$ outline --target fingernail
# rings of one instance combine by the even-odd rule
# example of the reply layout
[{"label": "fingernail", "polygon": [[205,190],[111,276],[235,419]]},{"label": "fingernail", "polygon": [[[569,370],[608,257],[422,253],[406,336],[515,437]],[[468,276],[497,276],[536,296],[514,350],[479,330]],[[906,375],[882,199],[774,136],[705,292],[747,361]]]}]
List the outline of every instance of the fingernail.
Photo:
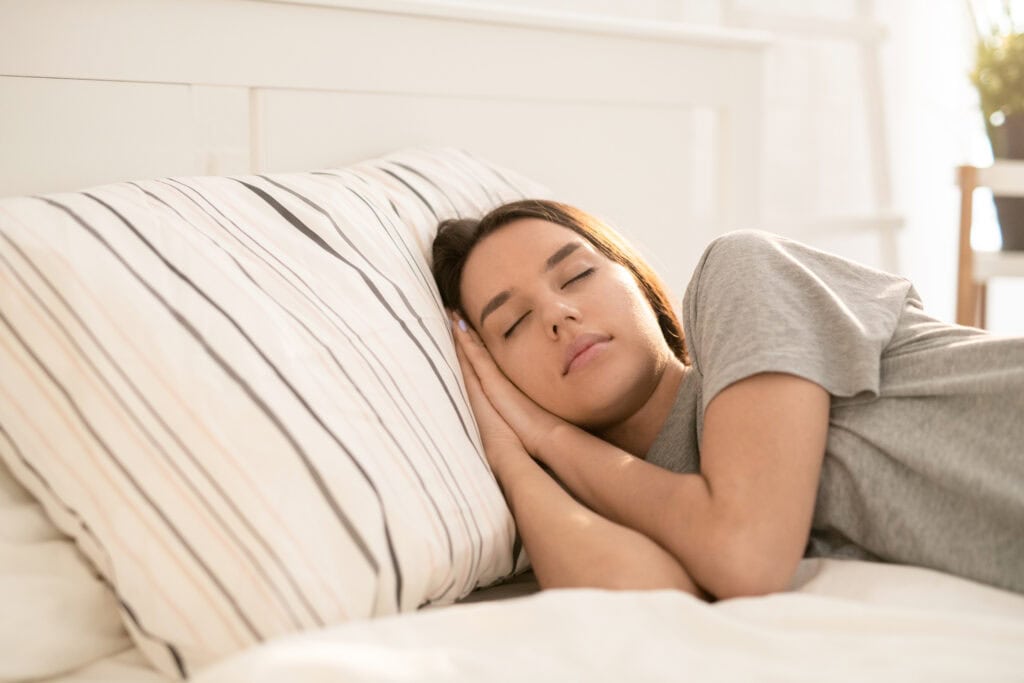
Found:
[{"label": "fingernail", "polygon": [[465,321],[463,319],[459,318],[458,320],[458,324],[461,330],[464,332],[468,329],[467,328]]}]

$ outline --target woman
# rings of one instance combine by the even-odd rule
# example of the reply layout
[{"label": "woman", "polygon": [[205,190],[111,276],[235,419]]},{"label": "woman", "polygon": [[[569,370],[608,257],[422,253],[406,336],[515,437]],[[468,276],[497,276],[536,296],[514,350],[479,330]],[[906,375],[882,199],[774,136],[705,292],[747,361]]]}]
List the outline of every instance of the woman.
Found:
[{"label": "woman", "polygon": [[767,233],[738,230],[708,245],[684,294],[681,326],[657,277],[615,231],[581,210],[551,201],[526,200],[498,207],[480,220],[445,220],[433,244],[433,269],[444,304],[453,314],[457,353],[489,462],[506,496],[541,587],[678,588],[709,600],[786,590],[803,556],[838,556],[926,566],[1024,593],[1024,338],[996,337],[981,330],[942,323],[924,314],[918,294],[908,281]]}]

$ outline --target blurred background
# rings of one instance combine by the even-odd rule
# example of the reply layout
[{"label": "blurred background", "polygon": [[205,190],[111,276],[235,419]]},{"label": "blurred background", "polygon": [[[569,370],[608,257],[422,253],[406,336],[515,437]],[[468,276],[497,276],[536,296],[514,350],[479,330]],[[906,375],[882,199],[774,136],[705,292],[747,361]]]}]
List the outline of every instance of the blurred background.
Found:
[{"label": "blurred background", "polygon": [[[987,301],[985,327],[998,334],[1024,334],[1024,198],[1016,200],[1017,221],[1004,220],[1014,200],[998,199],[1003,224],[1020,227],[1020,243],[1004,242],[991,190],[981,186],[973,194],[969,242],[962,227],[958,166],[991,167],[1024,194],[1024,160],[1009,164],[995,158],[1024,158],[1024,0],[0,0],[0,23],[10,25],[6,42],[0,43],[0,195],[71,189],[96,183],[163,175],[288,172],[339,165],[411,144],[467,146],[484,157],[537,177],[558,180],[559,194],[642,234],[644,226],[654,237],[638,243],[660,273],[674,266],[677,296],[689,278],[689,265],[667,245],[680,237],[694,240],[684,257],[694,260],[715,230],[715,212],[739,207],[735,215],[758,216],[756,225],[911,279],[930,313],[946,321],[964,321],[965,310],[958,311],[958,277],[972,263],[977,279],[988,282],[984,298],[968,285],[963,301]],[[658,35],[727,33],[758,44],[754,69],[727,59],[706,72],[635,74],[651,89],[630,101],[628,91],[635,77],[629,60],[645,50],[615,56],[615,47],[581,57],[589,75],[617,76],[622,102],[579,124],[573,108],[582,102],[545,96],[527,108],[519,101],[524,82],[516,82],[500,98],[502,80],[458,73],[468,60],[450,42],[458,25],[477,49],[512,45],[502,73],[529,81],[531,73],[559,65],[561,45],[604,31],[658,41]],[[684,91],[705,76],[711,84],[742,87],[764,66],[756,99],[761,104],[745,118],[734,110],[735,131],[760,121],[749,168],[731,157],[719,166],[743,179],[757,178],[761,196],[718,204],[717,156],[728,120],[698,101],[692,109],[658,96],[673,88]],[[366,68],[353,59],[347,72],[355,84],[332,80],[337,69],[318,57],[323,46],[293,52],[283,47],[296,37],[262,23],[269,16],[300,16],[297,5],[338,22],[416,27],[416,40],[403,40],[401,30],[383,33],[386,60]],[[175,55],[145,49],[147,36],[157,44],[167,39],[150,14],[194,25],[197,16],[210,16],[188,43],[175,38],[163,47]],[[445,55],[426,84],[405,65],[425,45]],[[579,151],[593,149],[595,141],[610,147],[593,151],[609,171],[587,176],[572,169]],[[225,35],[222,48],[214,27],[228,15],[248,23],[244,39]],[[550,53],[513,42],[555,25]],[[301,84],[278,75],[270,52],[297,66]],[[499,114],[509,135],[496,135],[489,122]],[[977,259],[959,260],[962,243],[977,249]],[[105,50],[96,50],[92,33],[104,34]],[[627,179],[629,191],[617,192],[615,175]],[[324,28],[325,44],[344,43]],[[549,142],[561,152],[534,154]],[[341,91],[310,85],[317,78]],[[736,77],[724,82],[717,74],[727,70]],[[679,219],[671,209],[683,207],[689,212]]]},{"label": "blurred background", "polygon": [[[1024,19],[1024,3],[995,0],[887,0],[585,0],[463,0],[459,3],[657,22],[683,22],[759,29],[773,32],[764,87],[764,148],[761,155],[764,227],[803,225],[807,240],[876,266],[896,270],[913,281],[932,315],[948,321],[955,320],[960,195],[955,177],[958,164],[989,165],[994,159],[972,78],[979,38],[1006,27],[1005,16],[1016,8],[1015,19]],[[1024,278],[999,278],[988,281],[987,327],[996,333],[1024,334]],[[972,243],[978,250],[999,250],[1001,239],[991,192],[982,187],[975,192]]]}]

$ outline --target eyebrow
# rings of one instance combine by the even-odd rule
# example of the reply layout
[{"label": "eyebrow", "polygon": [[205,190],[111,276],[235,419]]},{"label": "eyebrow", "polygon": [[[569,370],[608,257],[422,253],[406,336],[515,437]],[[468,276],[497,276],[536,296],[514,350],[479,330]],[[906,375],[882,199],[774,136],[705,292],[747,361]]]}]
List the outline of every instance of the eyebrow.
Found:
[{"label": "eyebrow", "polygon": [[[542,272],[548,272],[582,245],[578,240],[564,245],[554,252],[546,261]],[[482,330],[484,319],[502,305],[508,301],[512,294],[512,290],[504,290],[495,296],[484,306],[480,316],[478,324]]]}]

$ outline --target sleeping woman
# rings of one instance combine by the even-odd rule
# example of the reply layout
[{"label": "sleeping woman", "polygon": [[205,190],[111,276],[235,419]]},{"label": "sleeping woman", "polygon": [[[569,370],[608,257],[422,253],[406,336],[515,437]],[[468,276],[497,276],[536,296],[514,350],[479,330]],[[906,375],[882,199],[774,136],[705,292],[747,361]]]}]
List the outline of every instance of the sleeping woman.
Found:
[{"label": "sleeping woman", "polygon": [[656,275],[616,231],[584,211],[552,201],[526,200],[500,206],[482,218],[444,221],[433,244],[433,273],[453,322],[457,353],[488,461],[506,497],[541,587],[677,588],[709,601],[788,590],[802,557],[829,556],[919,565],[1024,594],[1024,337],[997,337],[982,330],[940,322],[926,314],[911,282],[769,233],[737,230],[708,245],[685,292],[679,322]]}]

